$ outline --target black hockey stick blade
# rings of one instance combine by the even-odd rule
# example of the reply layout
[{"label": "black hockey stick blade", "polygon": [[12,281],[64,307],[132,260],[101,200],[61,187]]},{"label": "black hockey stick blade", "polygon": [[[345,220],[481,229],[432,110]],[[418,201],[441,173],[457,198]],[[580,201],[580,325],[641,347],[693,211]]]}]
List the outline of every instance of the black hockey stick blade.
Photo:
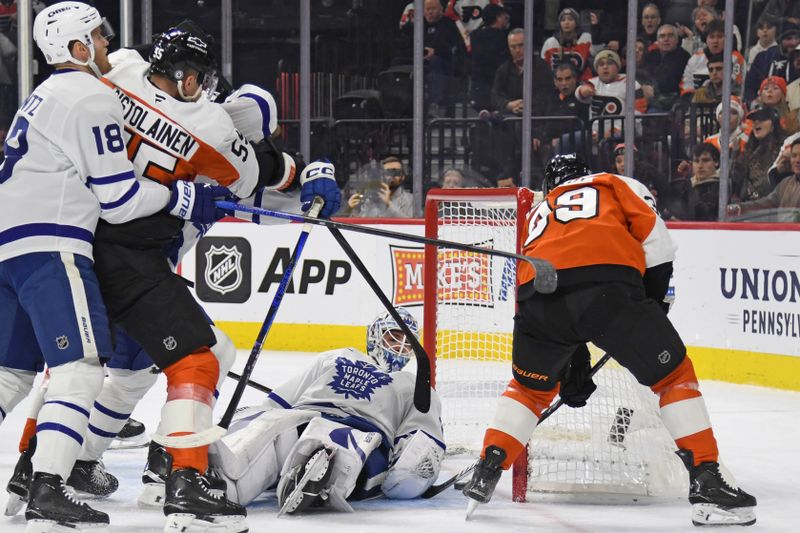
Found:
[{"label": "black hockey stick blade", "polygon": [[472,473],[477,464],[478,463],[473,463],[452,477],[441,483],[430,487],[420,496],[426,499],[434,497],[455,484]]},{"label": "black hockey stick blade", "polygon": [[[264,393],[268,394],[273,391],[271,388],[257,382],[251,379],[247,379],[246,384],[254,389]],[[242,380],[242,376],[232,371],[228,371],[227,376],[235,380],[240,381]]]},{"label": "black hockey stick blade", "polygon": [[430,238],[361,225],[347,223],[325,219],[319,219],[302,215],[242,205],[227,201],[217,201],[217,207],[231,211],[238,211],[298,222],[302,222],[377,236],[459,250],[509,258],[527,262],[532,265],[535,271],[534,288],[541,293],[553,293],[557,287],[557,272],[551,263],[545,260],[515,253],[450,241]]},{"label": "black hockey stick blade", "polygon": [[427,413],[430,408],[431,394],[431,370],[430,361],[427,354],[417,338],[404,322],[395,308],[344,236],[336,227],[327,226],[331,233],[386,309],[404,333],[411,345],[415,355],[417,367],[414,397],[415,408],[422,413]]}]

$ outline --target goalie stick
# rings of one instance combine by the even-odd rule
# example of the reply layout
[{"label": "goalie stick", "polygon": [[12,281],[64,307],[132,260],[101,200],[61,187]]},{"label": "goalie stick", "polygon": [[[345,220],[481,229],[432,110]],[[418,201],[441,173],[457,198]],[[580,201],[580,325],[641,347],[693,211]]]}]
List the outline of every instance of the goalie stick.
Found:
[{"label": "goalie stick", "polygon": [[[433,485],[426,490],[421,496],[423,498],[431,498],[437,495],[467,476],[473,472],[477,462],[470,465],[455,475],[443,482],[437,485]],[[561,407],[564,403],[563,399],[559,398],[556,402],[543,411],[537,426],[547,419]],[[607,353],[590,369],[588,377],[593,377],[597,372],[603,366],[611,359],[611,355]]]},{"label": "goalie stick", "polygon": [[[236,388],[228,406],[218,426],[227,429],[231,422],[254,368],[261,351],[263,343],[271,327],[289,283],[298,259],[304,247],[311,230],[311,224],[306,223],[303,228],[272,302],[254,344],[248,359],[243,369]],[[321,198],[317,197],[309,211],[309,220],[315,220],[324,203]]]},{"label": "goalie stick", "polygon": [[[259,391],[268,394],[272,392],[272,388],[266,386],[253,380],[248,378],[246,381],[246,384]],[[232,371],[228,371],[227,376],[235,380],[240,381],[244,378],[242,376]]]},{"label": "goalie stick", "polygon": [[545,260],[514,253],[455,242],[425,237],[365,226],[306,216],[254,207],[246,206],[227,201],[217,201],[216,204],[218,208],[234,211],[246,212],[254,214],[298,222],[302,222],[361,233],[447,248],[509,258],[529,262],[535,270],[534,286],[537,291],[545,294],[554,292],[557,287],[557,272],[551,263]]},{"label": "goalie stick", "polygon": [[331,233],[386,309],[398,325],[411,345],[416,358],[417,366],[414,396],[414,404],[417,410],[426,414],[430,408],[431,369],[429,357],[417,338],[405,323],[391,302],[384,293],[349,243],[336,227],[327,226]]}]

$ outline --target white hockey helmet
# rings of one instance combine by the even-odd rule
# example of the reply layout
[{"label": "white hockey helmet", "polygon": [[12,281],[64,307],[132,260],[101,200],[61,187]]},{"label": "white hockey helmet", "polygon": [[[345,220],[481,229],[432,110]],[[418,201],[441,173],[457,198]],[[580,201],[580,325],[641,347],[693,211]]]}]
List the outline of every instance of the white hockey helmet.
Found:
[{"label": "white hockey helmet", "polygon": [[[390,314],[386,312],[378,316],[367,329],[367,353],[376,363],[378,367],[385,371],[392,372],[401,370],[409,361],[413,352],[411,344]],[[418,339],[419,329],[416,319],[405,308],[396,308],[403,321]]]},{"label": "white hockey helmet", "polygon": [[[103,25],[105,21],[100,15],[97,9],[85,3],[74,1],[64,1],[52,5],[44,9],[36,16],[33,27],[33,38],[43,53],[48,64],[55,64],[69,62],[84,66],[90,65],[94,60],[95,53],[91,34],[94,29]],[[90,49],[90,60],[83,63],[74,58],[70,52],[69,44],[74,41],[80,41]]]}]

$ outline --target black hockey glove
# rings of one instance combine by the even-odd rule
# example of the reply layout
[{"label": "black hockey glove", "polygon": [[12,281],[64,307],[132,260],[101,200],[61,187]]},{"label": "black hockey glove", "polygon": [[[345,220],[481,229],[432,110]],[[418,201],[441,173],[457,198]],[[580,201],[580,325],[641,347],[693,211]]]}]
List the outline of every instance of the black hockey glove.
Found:
[{"label": "black hockey glove", "polygon": [[581,344],[576,349],[572,356],[569,364],[565,371],[564,377],[561,382],[560,396],[566,405],[575,408],[579,408],[585,406],[589,397],[597,388],[590,376],[591,367],[590,354],[586,344]]}]

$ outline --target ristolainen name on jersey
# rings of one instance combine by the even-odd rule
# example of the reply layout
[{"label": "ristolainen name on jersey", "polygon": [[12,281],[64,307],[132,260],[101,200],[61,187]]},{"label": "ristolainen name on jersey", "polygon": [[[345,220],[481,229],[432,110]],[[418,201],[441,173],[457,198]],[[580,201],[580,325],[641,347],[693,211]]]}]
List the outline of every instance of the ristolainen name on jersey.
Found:
[{"label": "ristolainen name on jersey", "polygon": [[172,122],[133,99],[118,87],[113,88],[123,107],[123,116],[127,128],[134,130],[150,141],[170,152],[185,159],[190,159],[199,147],[197,140],[179,125]]}]

